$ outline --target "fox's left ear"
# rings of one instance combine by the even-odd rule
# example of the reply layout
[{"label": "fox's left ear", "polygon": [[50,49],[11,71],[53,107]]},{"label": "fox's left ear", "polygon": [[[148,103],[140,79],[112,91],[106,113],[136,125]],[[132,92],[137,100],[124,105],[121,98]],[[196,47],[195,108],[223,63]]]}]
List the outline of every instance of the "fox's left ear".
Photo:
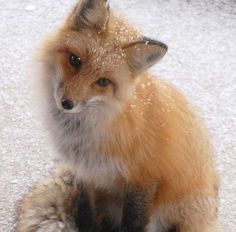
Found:
[{"label": "fox's left ear", "polygon": [[158,41],[152,40],[146,37],[143,37],[143,39],[133,43],[127,45],[123,47],[124,53],[125,51],[127,61],[132,71],[136,74],[138,74],[146,70],[159,61],[166,53],[168,49],[167,45],[163,43]]},{"label": "fox's left ear", "polygon": [[80,0],[78,4],[76,6],[70,18],[73,27],[77,30],[88,27],[93,28],[99,31],[102,31],[105,27],[109,19],[110,12],[109,11],[109,7],[108,0]]}]

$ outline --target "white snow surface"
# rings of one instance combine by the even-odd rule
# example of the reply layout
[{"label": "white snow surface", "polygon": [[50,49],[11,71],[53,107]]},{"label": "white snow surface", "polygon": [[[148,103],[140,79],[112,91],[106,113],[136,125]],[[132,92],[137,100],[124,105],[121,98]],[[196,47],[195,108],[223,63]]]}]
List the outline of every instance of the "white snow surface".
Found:
[{"label": "white snow surface", "polygon": [[[111,4],[123,15],[140,27],[146,36],[159,39],[169,45],[169,50],[166,56],[152,71],[174,83],[197,107],[201,115],[205,120],[210,132],[216,152],[216,164],[221,177],[220,212],[220,219],[223,231],[235,231],[236,223],[236,75],[236,0],[230,0],[128,0],[111,0]],[[0,0],[1,7],[0,12],[0,101],[0,232],[13,232],[16,224],[17,206],[22,196],[29,191],[31,186],[37,181],[49,175],[55,164],[52,146],[47,137],[41,128],[39,119],[32,114],[29,83],[28,64],[37,46],[43,37],[61,23],[66,14],[75,1],[71,0],[61,0],[55,1],[43,0],[39,1],[31,0]]]}]

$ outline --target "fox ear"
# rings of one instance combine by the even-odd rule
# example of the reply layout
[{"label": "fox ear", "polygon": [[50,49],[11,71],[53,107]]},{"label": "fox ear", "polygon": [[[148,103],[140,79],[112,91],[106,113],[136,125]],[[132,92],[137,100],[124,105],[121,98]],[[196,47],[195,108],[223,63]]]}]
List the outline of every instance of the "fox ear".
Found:
[{"label": "fox ear", "polygon": [[109,19],[109,7],[108,0],[80,0],[80,1],[76,6],[73,12],[72,13],[72,20],[73,26],[77,29],[88,27],[90,28],[94,28],[99,31],[102,31],[105,27]]},{"label": "fox ear", "polygon": [[152,40],[148,38],[144,37],[143,38],[143,39],[139,41],[129,44],[124,47],[123,48],[126,55],[126,58],[129,65],[132,71],[136,74],[138,74],[146,70],[159,61],[166,53],[168,49],[167,45],[158,41]]}]

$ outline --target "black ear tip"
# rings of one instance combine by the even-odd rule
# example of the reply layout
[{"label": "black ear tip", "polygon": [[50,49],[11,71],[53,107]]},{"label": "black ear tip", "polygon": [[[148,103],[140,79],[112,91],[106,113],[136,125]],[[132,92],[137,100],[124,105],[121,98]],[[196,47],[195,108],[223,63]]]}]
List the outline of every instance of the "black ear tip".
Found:
[{"label": "black ear tip", "polygon": [[168,50],[168,46],[165,44],[159,41],[155,40],[149,38],[144,36],[142,39],[144,43],[151,45],[157,45],[163,48],[163,49],[167,51]]},{"label": "black ear tip", "polygon": [[162,48],[163,52],[163,54],[166,54],[168,50],[168,46],[165,44],[161,42],[157,41],[156,45],[157,45]]},{"label": "black ear tip", "polygon": [[166,50],[167,51],[168,50],[168,46],[165,44],[161,42],[159,42],[159,46]]}]

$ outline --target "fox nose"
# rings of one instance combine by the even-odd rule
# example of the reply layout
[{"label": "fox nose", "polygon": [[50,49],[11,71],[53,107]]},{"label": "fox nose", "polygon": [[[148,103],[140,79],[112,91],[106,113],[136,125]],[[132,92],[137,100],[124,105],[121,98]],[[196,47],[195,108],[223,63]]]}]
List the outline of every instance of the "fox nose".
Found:
[{"label": "fox nose", "polygon": [[64,100],[63,99],[61,103],[63,108],[67,110],[72,110],[74,108],[74,104],[71,100],[65,99]]}]

